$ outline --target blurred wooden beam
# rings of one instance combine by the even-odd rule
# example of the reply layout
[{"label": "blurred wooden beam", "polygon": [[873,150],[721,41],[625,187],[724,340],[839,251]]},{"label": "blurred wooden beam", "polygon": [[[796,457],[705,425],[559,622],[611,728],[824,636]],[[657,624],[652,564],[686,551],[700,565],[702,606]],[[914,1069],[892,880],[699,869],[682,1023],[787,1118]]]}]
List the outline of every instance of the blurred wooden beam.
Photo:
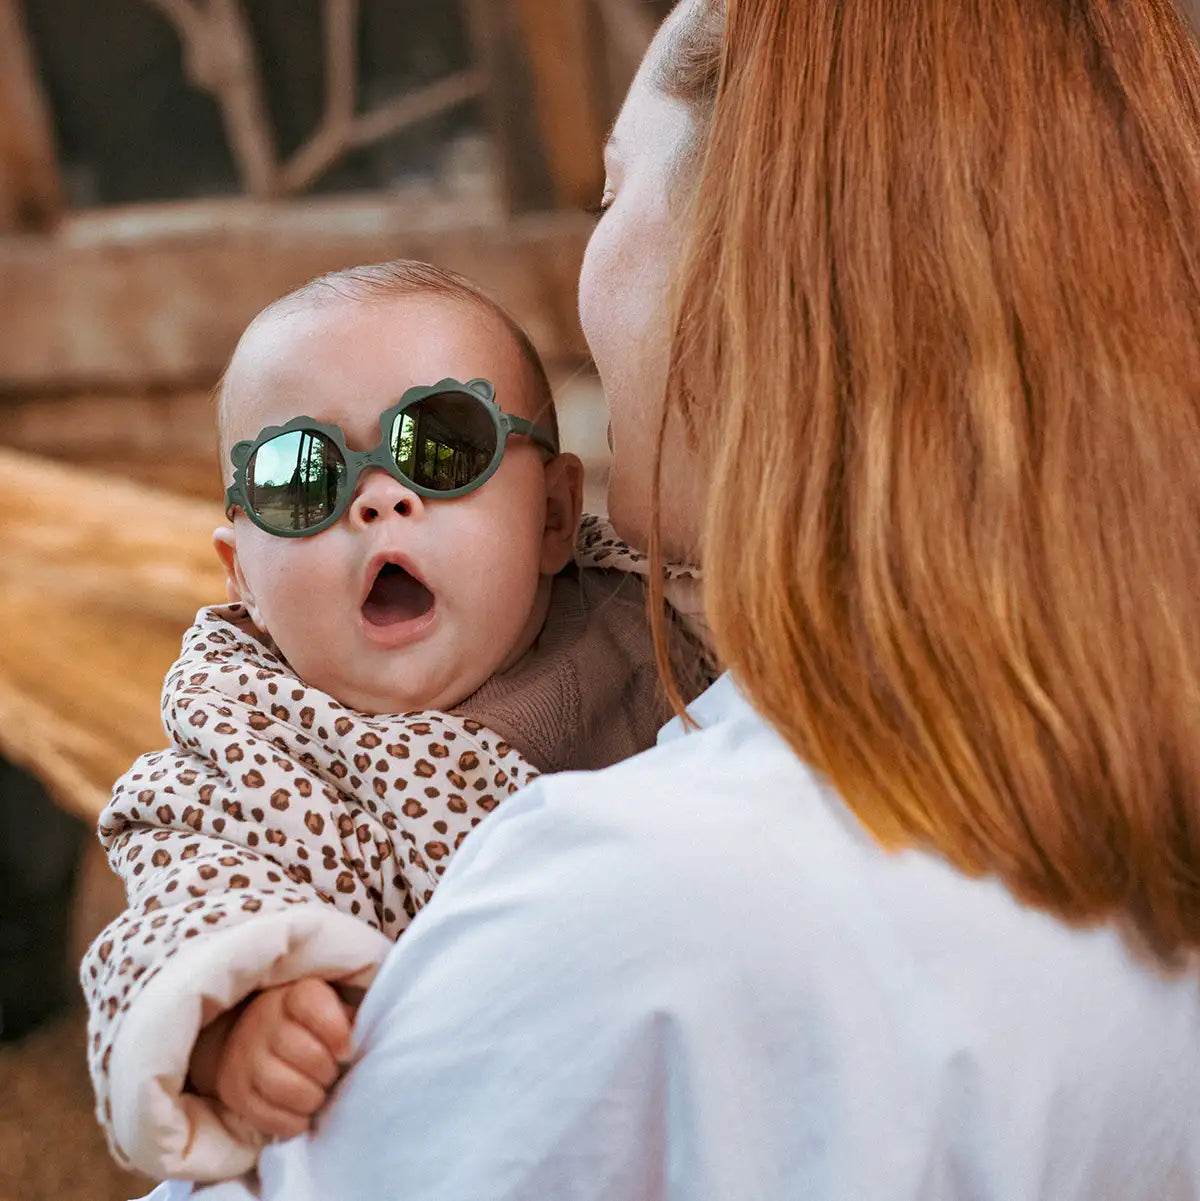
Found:
[{"label": "blurred wooden beam", "polygon": [[45,231],[53,228],[61,218],[65,205],[50,114],[38,79],[35,62],[17,0],[0,0],[0,233],[19,231]]},{"label": "blurred wooden beam", "polygon": [[517,11],[521,20],[527,57],[530,64],[538,119],[557,204],[565,208],[581,208],[596,203],[603,189],[604,175],[601,160],[601,148],[607,121],[602,111],[595,69],[602,46],[590,0],[518,0]]},{"label": "blurred wooden beam", "polygon": [[96,211],[72,215],[55,238],[0,239],[0,397],[107,389],[131,391],[213,383],[247,322],[266,304],[317,275],[355,264],[407,257],[431,261],[472,276],[512,310],[550,361],[578,362],[588,355],[575,317],[577,275],[592,223],[580,213],[540,214],[510,222],[488,201],[456,202],[434,195],[422,206],[401,204],[388,197],[342,197],[262,203],[241,199]]},{"label": "blurred wooden beam", "polygon": [[519,214],[545,210],[553,204],[553,190],[535,107],[531,68],[526,54],[519,15],[512,3],[495,0],[460,0],[474,52],[474,58],[485,79],[483,110],[501,179],[504,198],[509,214]]},{"label": "blurred wooden beam", "polygon": [[626,81],[632,80],[656,32],[658,20],[654,11],[638,0],[593,0],[600,14],[617,62]]},{"label": "blurred wooden beam", "polygon": [[222,520],[219,503],[204,504],[101,475],[0,449],[0,622],[7,633],[0,641],[0,755],[40,776],[61,804],[92,822],[109,797],[112,782],[140,754],[164,744],[158,702],[161,680],[178,653],[181,637],[199,606],[224,600],[224,578],[211,549],[211,529]]}]

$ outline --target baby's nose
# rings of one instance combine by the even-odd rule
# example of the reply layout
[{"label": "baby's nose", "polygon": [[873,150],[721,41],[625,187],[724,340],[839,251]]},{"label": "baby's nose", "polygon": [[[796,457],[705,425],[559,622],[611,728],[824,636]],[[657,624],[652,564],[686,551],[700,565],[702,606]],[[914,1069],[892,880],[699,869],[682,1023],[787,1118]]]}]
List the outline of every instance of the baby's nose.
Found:
[{"label": "baby's nose", "polygon": [[421,497],[384,471],[373,469],[364,474],[350,507],[349,516],[352,525],[366,527],[376,522],[390,513],[403,517],[409,517],[415,514],[421,505]]}]

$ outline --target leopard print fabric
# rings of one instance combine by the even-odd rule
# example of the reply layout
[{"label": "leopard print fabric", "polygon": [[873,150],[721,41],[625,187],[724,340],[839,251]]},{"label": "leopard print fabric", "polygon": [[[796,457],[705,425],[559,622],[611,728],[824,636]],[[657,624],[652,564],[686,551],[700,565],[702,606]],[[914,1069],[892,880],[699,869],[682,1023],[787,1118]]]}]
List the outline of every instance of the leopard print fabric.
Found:
[{"label": "leopard print fabric", "polygon": [[[710,633],[703,615],[702,572],[697,566],[665,565],[664,596],[676,620],[692,639],[700,653],[707,682],[714,680],[720,673],[709,647]],[[612,568],[645,577],[650,576],[651,564],[647,555],[628,546],[617,534],[607,519],[594,515],[584,515],[577,538],[576,563],[581,567]]]},{"label": "leopard print fabric", "polygon": [[98,939],[85,958],[81,973],[90,1011],[89,1057],[100,1117],[119,1161],[148,1170],[180,1170],[181,1165],[152,1163],[125,1147],[112,1096],[113,1055],[148,984],[195,941],[297,906],[334,907],[393,941],[432,894],[454,850],[489,811],[539,773],[512,748],[478,723],[433,712],[382,718],[360,716],[300,681],[254,627],[240,605],[202,610],[163,689],[163,718],[173,746],[141,758],[119,782],[100,820],[100,836],[112,866],[128,887],[128,908]]}]

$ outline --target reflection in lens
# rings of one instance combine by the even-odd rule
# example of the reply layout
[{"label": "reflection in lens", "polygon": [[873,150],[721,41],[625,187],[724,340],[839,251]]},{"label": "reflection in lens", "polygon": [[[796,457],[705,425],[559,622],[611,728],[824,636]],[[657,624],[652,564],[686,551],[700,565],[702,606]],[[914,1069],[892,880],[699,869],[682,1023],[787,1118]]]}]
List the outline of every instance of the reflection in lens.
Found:
[{"label": "reflection in lens", "polygon": [[479,479],[491,465],[497,451],[497,428],[490,411],[480,399],[468,393],[448,392],[428,397],[409,406],[395,421],[392,432],[392,450],[401,471],[416,484],[434,491],[447,492],[462,488]]},{"label": "reflection in lens", "polygon": [[339,491],[346,474],[345,463],[336,445],[319,432],[300,430],[279,435],[260,446],[248,464],[246,476],[247,500],[258,518],[270,528],[283,531],[298,531],[310,528],[326,519],[335,508]]}]

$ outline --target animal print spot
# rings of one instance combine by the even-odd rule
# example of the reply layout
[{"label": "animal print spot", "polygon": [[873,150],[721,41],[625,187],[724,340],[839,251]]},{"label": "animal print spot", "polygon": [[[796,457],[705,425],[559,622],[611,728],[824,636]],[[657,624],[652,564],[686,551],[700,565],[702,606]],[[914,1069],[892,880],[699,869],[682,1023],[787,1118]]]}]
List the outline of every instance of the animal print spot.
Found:
[{"label": "animal print spot", "polygon": [[462,753],[458,760],[458,767],[461,772],[469,772],[475,770],[479,765],[479,758],[478,754],[472,751]]},{"label": "animal print spot", "polygon": [[305,819],[305,823],[310,832],[315,835],[319,835],[323,832],[325,824],[324,818],[319,814],[310,810],[306,814]]},{"label": "animal print spot", "polygon": [[274,791],[270,799],[271,807],[276,810],[281,811],[288,809],[290,802],[290,795],[288,790],[280,788]]}]

